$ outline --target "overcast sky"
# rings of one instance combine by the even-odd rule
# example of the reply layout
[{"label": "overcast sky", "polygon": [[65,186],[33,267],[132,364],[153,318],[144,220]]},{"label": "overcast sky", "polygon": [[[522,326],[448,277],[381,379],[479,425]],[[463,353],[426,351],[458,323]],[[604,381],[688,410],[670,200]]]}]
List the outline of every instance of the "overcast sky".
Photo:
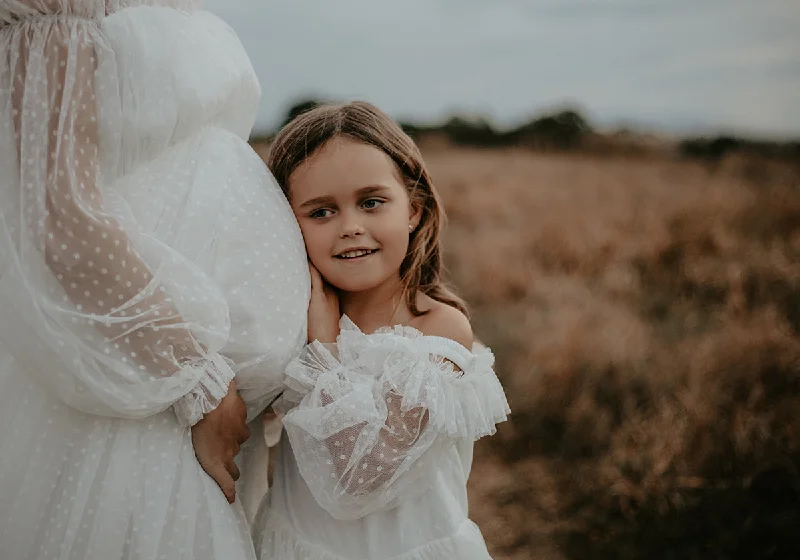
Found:
[{"label": "overcast sky", "polygon": [[257,129],[275,127],[293,101],[310,96],[338,99],[362,98],[374,102],[395,117],[420,121],[441,120],[454,113],[484,115],[505,127],[547,110],[571,104],[583,110],[592,121],[601,125],[634,124],[644,128],[683,132],[722,129],[758,136],[800,137],[800,0],[227,0],[205,0],[205,7],[219,15],[237,31],[261,80],[263,95]]}]

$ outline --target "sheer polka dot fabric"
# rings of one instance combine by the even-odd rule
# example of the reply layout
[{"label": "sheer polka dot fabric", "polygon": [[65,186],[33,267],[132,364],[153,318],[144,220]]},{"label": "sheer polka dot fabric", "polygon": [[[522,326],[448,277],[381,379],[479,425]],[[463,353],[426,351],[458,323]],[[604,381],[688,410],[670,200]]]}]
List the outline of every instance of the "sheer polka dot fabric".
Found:
[{"label": "sheer polka dot fabric", "polygon": [[287,437],[281,442],[268,507],[253,527],[257,551],[262,560],[369,558],[393,560],[490,559],[479,530],[469,519],[466,491],[474,439],[494,433],[496,424],[506,419],[509,409],[502,387],[494,373],[492,352],[478,345],[473,353],[452,340],[425,335],[410,327],[385,328],[371,334],[364,334],[345,316],[336,345],[310,344],[287,368],[287,389],[277,405],[283,412]]},{"label": "sheer polka dot fabric", "polygon": [[451,340],[425,336],[408,326],[379,330],[376,334],[365,335],[345,316],[341,324],[341,333],[335,345],[310,344],[287,368],[287,391],[276,406],[286,412],[284,423],[300,472],[318,503],[337,519],[356,519],[394,506],[401,496],[404,500],[427,487],[419,481],[436,473],[436,455],[457,437],[475,439],[495,432],[495,423],[505,420],[508,408],[504,393],[491,367],[491,353],[478,357]]},{"label": "sheer polka dot fabric", "polygon": [[[245,558],[253,554],[237,528],[238,518],[196,464],[185,428],[218,405],[234,375],[253,416],[280,391],[284,368],[303,344],[309,284],[302,237],[282,193],[246,140],[260,99],[260,87],[241,44],[227,25],[187,0],[0,0],[0,379],[0,422],[15,429],[0,434],[0,501],[18,508],[19,520],[0,523],[0,542],[21,557],[100,558],[196,558],[197,547],[232,547],[220,557]],[[122,532],[118,548],[94,553],[88,547],[98,527],[116,523]],[[182,519],[197,532],[162,539]],[[154,527],[133,524],[138,536],[123,529],[134,518],[162,520]],[[184,497],[151,507],[153,492]],[[119,492],[119,512],[96,517]],[[120,445],[138,452],[121,454]],[[206,528],[217,524],[227,532]]]}]

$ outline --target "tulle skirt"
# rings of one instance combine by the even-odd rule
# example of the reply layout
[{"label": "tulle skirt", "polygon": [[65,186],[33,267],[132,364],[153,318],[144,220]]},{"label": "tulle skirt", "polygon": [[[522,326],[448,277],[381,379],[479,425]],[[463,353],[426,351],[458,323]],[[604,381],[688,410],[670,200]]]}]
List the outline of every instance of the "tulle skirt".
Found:
[{"label": "tulle skirt", "polygon": [[87,415],[69,408],[43,390],[5,348],[0,347],[0,470],[0,502],[2,506],[0,533],[3,559],[14,560],[57,558],[67,560],[178,560],[215,559],[248,560],[254,558],[248,529],[240,503],[229,505],[214,481],[201,469],[194,454],[189,430],[180,427],[171,410],[144,420],[126,420]]}]

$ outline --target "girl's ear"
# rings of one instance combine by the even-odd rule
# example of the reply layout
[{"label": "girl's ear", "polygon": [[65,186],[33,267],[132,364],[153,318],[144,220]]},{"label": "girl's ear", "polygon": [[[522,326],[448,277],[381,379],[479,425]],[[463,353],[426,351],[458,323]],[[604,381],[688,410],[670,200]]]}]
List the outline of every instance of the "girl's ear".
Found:
[{"label": "girl's ear", "polygon": [[422,216],[422,206],[419,202],[415,200],[411,200],[409,203],[409,229],[412,233],[418,226]]}]

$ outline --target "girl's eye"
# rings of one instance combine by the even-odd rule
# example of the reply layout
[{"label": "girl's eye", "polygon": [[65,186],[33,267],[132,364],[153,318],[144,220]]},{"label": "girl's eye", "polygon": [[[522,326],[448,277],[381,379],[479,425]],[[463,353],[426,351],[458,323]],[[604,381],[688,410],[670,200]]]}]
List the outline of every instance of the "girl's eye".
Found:
[{"label": "girl's eye", "polygon": [[367,210],[377,209],[381,205],[385,202],[384,200],[375,198],[365,200],[361,205]]},{"label": "girl's eye", "polygon": [[332,210],[325,208],[322,208],[315,210],[309,214],[309,217],[317,219],[329,218],[332,213]]}]

